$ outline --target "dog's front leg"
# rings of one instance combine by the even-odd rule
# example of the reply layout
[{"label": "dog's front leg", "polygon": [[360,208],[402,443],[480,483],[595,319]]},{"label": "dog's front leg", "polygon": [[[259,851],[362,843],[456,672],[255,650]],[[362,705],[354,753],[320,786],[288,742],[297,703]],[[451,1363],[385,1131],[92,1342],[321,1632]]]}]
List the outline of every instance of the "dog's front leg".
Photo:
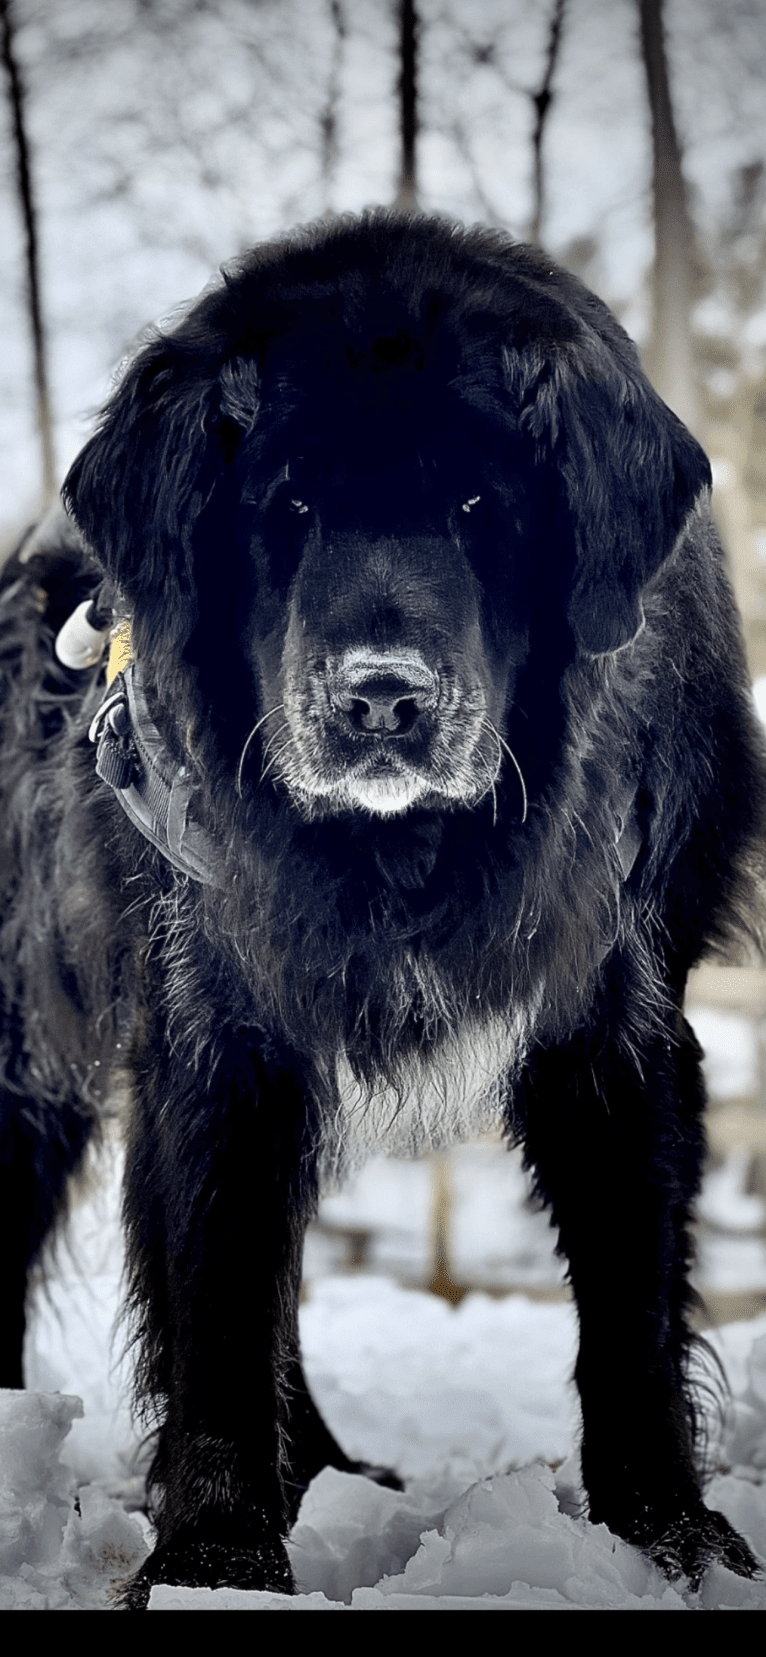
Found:
[{"label": "dog's front leg", "polygon": [[131,1304],[139,1349],[138,1402],[161,1417],[149,1482],[157,1548],[121,1596],[126,1608],[144,1607],[153,1582],[293,1591],[293,1582],[283,1540],[288,1526],[283,1480],[287,1415],[286,1381],[297,1341],[297,1315],[303,1232],[314,1202],[314,1140],[306,1097],[297,1068],[262,1057],[246,1033],[218,1037],[216,1062],[204,1089],[167,1049],[149,1052],[140,1067],[129,1151],[125,1202]]},{"label": "dog's front leg", "polygon": [[577,1302],[581,1334],[576,1373],[583,1414],[582,1469],[592,1519],[646,1550],[670,1577],[685,1575],[696,1586],[707,1564],[717,1558],[742,1575],[752,1575],[758,1567],[749,1549],[723,1516],[705,1507],[695,1453],[698,1424],[688,1362],[694,1339],[687,1316],[695,1298],[687,1279],[693,1253],[689,1228],[703,1154],[702,1111],[704,1101],[697,1043],[682,1018],[669,1015],[667,1032],[648,1035],[640,1051],[631,1051],[619,1033],[630,1027],[623,1013],[612,1022],[619,984],[597,1027],[577,1035],[568,1048],[537,1053],[529,1067],[518,1097],[529,1161],[536,1170],[539,1191],[551,1208]]}]

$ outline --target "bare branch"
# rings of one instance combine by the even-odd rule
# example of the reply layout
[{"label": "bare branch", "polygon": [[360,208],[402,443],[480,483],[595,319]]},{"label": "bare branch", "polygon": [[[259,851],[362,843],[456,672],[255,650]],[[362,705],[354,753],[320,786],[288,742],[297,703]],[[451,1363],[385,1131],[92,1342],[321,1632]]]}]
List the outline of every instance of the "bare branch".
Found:
[{"label": "bare branch", "polygon": [[45,341],[40,290],[37,221],[31,171],[31,161],[26,129],[24,87],[15,50],[15,23],[12,0],[0,0],[0,52],[6,76],[16,158],[16,184],[25,233],[27,301],[33,347],[38,426],[41,444],[44,504],[50,504],[57,494],[57,478],[54,450],[50,399],[47,375]]},{"label": "bare branch", "polygon": [[456,115],[449,129],[457,152],[464,162],[471,180],[480,212],[487,223],[501,225],[503,216],[499,207],[493,203],[484,186],[480,170],[472,150],[468,133],[463,119]]}]

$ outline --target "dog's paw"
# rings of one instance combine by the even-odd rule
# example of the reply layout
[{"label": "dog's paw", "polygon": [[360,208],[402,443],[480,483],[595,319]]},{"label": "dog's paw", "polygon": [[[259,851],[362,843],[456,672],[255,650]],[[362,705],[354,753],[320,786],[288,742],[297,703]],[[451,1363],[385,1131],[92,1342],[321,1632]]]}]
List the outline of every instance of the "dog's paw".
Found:
[{"label": "dog's paw", "polygon": [[690,1513],[683,1513],[658,1537],[643,1550],[672,1582],[685,1577],[694,1591],[698,1590],[707,1567],[719,1562],[741,1577],[752,1578],[763,1574],[763,1569],[746,1542],[720,1512],[703,1508]]},{"label": "dog's paw", "polygon": [[218,1588],[231,1587],[247,1590],[264,1590],[285,1594],[294,1594],[295,1585],[287,1554],[281,1542],[239,1547],[213,1541],[188,1539],[184,1542],[168,1543],[157,1548],[149,1557],[136,1575],[115,1592],[112,1604],[116,1610],[146,1610],[153,1585]]}]

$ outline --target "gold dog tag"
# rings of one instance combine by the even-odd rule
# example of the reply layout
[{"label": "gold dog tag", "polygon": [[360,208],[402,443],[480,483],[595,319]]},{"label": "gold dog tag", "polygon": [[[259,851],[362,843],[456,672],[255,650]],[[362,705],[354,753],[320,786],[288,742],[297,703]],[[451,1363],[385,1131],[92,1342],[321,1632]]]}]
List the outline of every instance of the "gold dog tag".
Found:
[{"label": "gold dog tag", "polygon": [[107,668],[107,685],[110,685],[117,675],[125,670],[133,659],[133,654],[131,624],[129,619],[125,619],[116,630],[111,639]]}]

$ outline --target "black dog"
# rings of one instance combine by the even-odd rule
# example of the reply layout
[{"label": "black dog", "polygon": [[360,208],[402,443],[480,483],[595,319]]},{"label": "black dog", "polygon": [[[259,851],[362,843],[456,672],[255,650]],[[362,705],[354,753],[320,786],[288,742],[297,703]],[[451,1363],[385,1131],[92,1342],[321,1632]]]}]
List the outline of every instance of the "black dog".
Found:
[{"label": "black dog", "polygon": [[[696,1583],[712,1558],[748,1576],[756,1561],[724,1518],[704,1507],[694,1453],[700,1426],[689,1376],[689,1224],[703,1150],[700,1051],[681,1014],[686,974],[706,949],[759,931],[766,763],[750,700],[734,603],[708,509],[709,467],[698,445],[648,386],[629,340],[601,303],[543,256],[494,234],[378,215],[336,222],[246,255],[169,333],[156,335],[137,356],[66,481],[65,500],[78,529],[32,540],[6,570],[1,600],[6,863],[2,909],[4,1380],[19,1385],[24,1284],[92,1130],[106,1079],[124,1059],[133,1083],[125,1205],[139,1400],[159,1423],[152,1472],[158,1546],[123,1601],[139,1607],[156,1581],[291,1589],[284,1537],[308,1480],[323,1465],[351,1466],[315,1412],[301,1372],[297,1323],[302,1241],[321,1181],[374,1147],[413,1152],[501,1119],[520,1138],[567,1257],[579,1311],[583,1473],[592,1516]],[[106,689],[99,667],[78,671],[63,622],[87,598],[94,656],[112,618],[130,617],[130,664]]]}]

